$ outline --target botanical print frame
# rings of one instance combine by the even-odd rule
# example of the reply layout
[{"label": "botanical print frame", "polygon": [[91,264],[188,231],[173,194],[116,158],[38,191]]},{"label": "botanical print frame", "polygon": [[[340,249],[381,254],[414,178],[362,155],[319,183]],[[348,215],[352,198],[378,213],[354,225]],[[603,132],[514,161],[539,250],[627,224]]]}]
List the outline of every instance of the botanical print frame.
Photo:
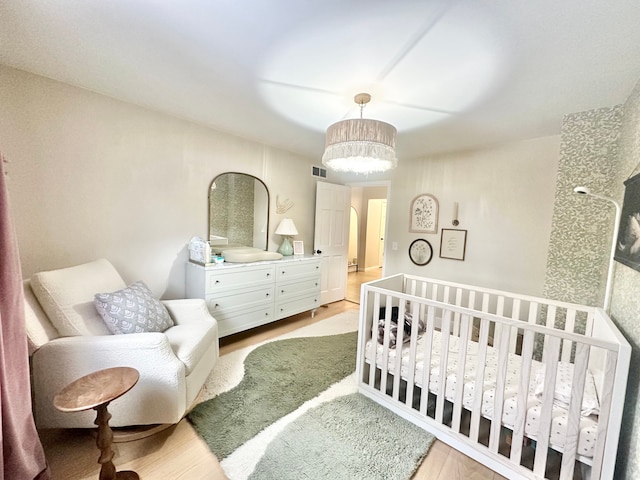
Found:
[{"label": "botanical print frame", "polygon": [[640,271],[640,173],[624,182],[625,186],[625,194],[621,214],[619,229],[614,258],[615,260],[636,270]]},{"label": "botanical print frame", "polygon": [[467,230],[453,229],[443,229],[441,230],[440,257],[443,258],[465,261],[466,245]]},{"label": "botanical print frame", "polygon": [[410,210],[410,222],[409,231],[417,233],[437,233],[438,227],[438,223],[439,205],[436,197],[430,194],[422,194],[415,197],[411,203]]},{"label": "botanical print frame", "polygon": [[300,255],[304,254],[304,250],[303,241],[293,241],[293,251],[294,255]]}]

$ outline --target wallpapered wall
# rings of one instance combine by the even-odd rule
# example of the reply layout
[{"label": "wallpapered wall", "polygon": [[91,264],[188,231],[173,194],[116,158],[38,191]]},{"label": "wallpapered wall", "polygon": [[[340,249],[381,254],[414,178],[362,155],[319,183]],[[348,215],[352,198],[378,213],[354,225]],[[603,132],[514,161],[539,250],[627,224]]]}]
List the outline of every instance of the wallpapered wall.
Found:
[{"label": "wallpapered wall", "polygon": [[545,296],[559,300],[591,305],[603,306],[604,293],[615,211],[614,204],[588,196],[575,194],[572,189],[576,186],[588,186],[593,192],[606,194],[610,191],[616,165],[617,147],[623,112],[622,105],[611,108],[605,108],[565,116],[562,129],[554,209],[544,291]]},{"label": "wallpapered wall", "polygon": [[[638,401],[640,380],[640,308],[640,298],[638,286],[640,282],[640,273],[616,261],[611,306],[611,316],[632,346],[632,353],[623,423],[617,462],[616,478],[626,479],[630,480],[640,478],[640,405]],[[637,172],[640,161],[640,81],[625,104],[619,147],[619,159],[616,171],[612,195],[622,202],[624,191],[623,181]]]},{"label": "wallpapered wall", "polygon": [[[608,264],[611,245],[615,212],[612,203],[591,197],[575,195],[572,189],[578,185],[589,186],[593,192],[614,198],[621,203],[624,196],[624,180],[636,172],[640,157],[640,82],[624,105],[567,115],[563,122],[555,202],[545,284],[545,296],[574,302],[603,305]],[[614,279],[611,306],[611,316],[632,346],[632,354],[615,475],[616,479],[640,479],[640,406],[638,402],[640,371],[637,367],[640,363],[640,297],[638,293],[639,273],[615,261]]]}]

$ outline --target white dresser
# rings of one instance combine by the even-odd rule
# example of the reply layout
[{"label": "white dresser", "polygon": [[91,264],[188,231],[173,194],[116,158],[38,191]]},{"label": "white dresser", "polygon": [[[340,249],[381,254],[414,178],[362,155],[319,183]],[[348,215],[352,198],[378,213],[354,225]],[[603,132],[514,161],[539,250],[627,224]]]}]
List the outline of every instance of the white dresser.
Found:
[{"label": "white dresser", "polygon": [[278,260],[249,263],[198,264],[193,262],[187,263],[186,282],[186,298],[205,298],[210,313],[218,320],[219,334],[222,337],[303,312],[311,310],[312,316],[320,305],[320,257],[309,255],[296,255]]}]

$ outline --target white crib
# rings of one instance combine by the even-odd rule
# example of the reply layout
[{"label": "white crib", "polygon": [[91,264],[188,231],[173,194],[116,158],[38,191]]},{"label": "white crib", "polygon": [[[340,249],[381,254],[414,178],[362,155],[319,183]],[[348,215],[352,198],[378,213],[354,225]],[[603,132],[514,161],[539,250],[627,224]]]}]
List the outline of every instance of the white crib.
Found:
[{"label": "white crib", "polygon": [[434,434],[441,440],[508,478],[575,478],[609,479],[613,477],[631,352],[631,347],[602,309],[577,305],[403,274],[399,274],[362,285],[357,367],[358,388],[360,392]]}]

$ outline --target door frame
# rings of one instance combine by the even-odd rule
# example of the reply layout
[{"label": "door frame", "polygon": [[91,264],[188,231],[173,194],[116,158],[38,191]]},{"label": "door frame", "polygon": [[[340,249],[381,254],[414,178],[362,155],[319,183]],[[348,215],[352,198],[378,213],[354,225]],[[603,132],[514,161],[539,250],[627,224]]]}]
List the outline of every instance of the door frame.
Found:
[{"label": "door frame", "polygon": [[[387,213],[385,220],[385,232],[388,233],[389,219],[390,216],[389,211],[391,187],[391,180],[379,180],[377,181],[353,182],[346,182],[345,185],[351,188],[356,187],[366,188],[367,187],[386,187]],[[385,255],[384,262],[382,268],[382,275],[384,278],[387,268],[387,261],[388,255]],[[385,234],[384,246],[385,252],[389,248],[388,241],[389,234]],[[367,219],[361,214],[360,214],[361,222]]]}]

